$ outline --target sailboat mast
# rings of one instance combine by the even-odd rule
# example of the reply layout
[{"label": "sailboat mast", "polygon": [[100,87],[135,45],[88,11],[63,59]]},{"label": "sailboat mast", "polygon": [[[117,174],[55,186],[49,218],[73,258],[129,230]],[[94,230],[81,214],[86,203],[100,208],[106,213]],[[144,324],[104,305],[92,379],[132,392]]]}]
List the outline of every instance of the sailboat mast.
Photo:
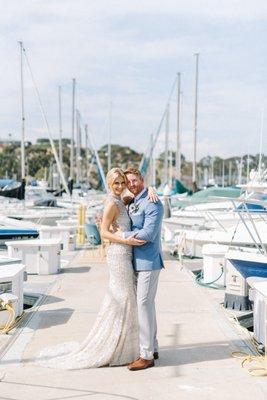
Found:
[{"label": "sailboat mast", "polygon": [[89,135],[88,134],[88,138],[89,146],[91,149],[94,155],[95,159],[99,172],[102,182],[106,192],[109,190],[107,184],[105,177],[105,175],[100,161],[98,153]]},{"label": "sailboat mast", "polygon": [[229,177],[229,181],[228,183],[230,187],[232,184],[232,162],[230,159],[229,164],[229,171],[228,176],[229,174],[228,179]]},{"label": "sailboat mast", "polygon": [[24,102],[24,91],[23,70],[23,44],[21,40],[19,43],[20,47],[20,51],[21,59],[20,65],[21,85],[21,179],[24,180],[25,178],[25,123]]},{"label": "sailboat mast", "polygon": [[171,183],[172,186],[173,170],[173,156],[171,148],[169,151],[169,180]]},{"label": "sailboat mast", "polygon": [[226,186],[225,185],[225,163],[223,159],[222,161],[222,187]]},{"label": "sailboat mast", "polygon": [[80,167],[81,149],[81,138],[80,119],[80,114],[78,110],[76,110],[76,136],[77,134],[76,141],[76,182],[79,186],[80,182],[80,175],[81,171]]},{"label": "sailboat mast", "polygon": [[177,75],[177,130],[176,149],[176,177],[179,181],[181,178],[181,159],[180,140],[180,107],[181,87],[181,76],[180,71]]},{"label": "sailboat mast", "polygon": [[156,162],[155,155],[154,138],[152,133],[151,138],[152,154],[151,153],[152,169],[152,186],[156,187]]},{"label": "sailboat mast", "polygon": [[242,155],[239,163],[239,169],[238,182],[239,186],[242,182],[242,175],[243,161],[243,157]]},{"label": "sailboat mast", "polygon": [[211,163],[211,178],[213,182],[214,179],[214,159],[212,156]]},{"label": "sailboat mast", "polygon": [[261,116],[260,135],[260,143],[259,160],[259,164],[258,168],[259,174],[259,180],[261,180],[262,166],[262,153],[263,137],[263,126],[264,116],[264,112],[262,109]]},{"label": "sailboat mast", "polygon": [[74,136],[75,112],[75,94],[76,80],[77,79],[73,78],[72,83],[72,122],[71,139],[70,158],[70,179],[73,180],[74,178]]},{"label": "sailboat mast", "polygon": [[151,150],[150,152],[151,156],[149,162],[149,183],[152,187],[153,186],[155,185],[154,180],[154,157],[153,140],[153,135],[152,133],[150,137],[150,142]]},{"label": "sailboat mast", "polygon": [[250,162],[250,157],[248,152],[247,157],[247,184],[249,181],[249,176]]},{"label": "sailboat mast", "polygon": [[165,146],[164,165],[164,182],[165,184],[168,183],[169,174],[168,173],[168,166],[169,148],[169,103],[168,103],[166,108],[165,125]]},{"label": "sailboat mast", "polygon": [[88,126],[86,123],[84,127],[85,135],[85,143],[86,159],[86,180],[88,186],[89,184],[89,153],[88,136]]},{"label": "sailboat mast", "polygon": [[193,157],[193,161],[192,178],[192,182],[195,183],[196,183],[196,165],[197,145],[197,126],[198,106],[198,69],[199,57],[199,53],[196,53],[194,56],[196,57],[195,82],[195,99],[194,118],[194,140]]},{"label": "sailboat mast", "polygon": [[111,168],[111,140],[112,122],[112,102],[110,102],[109,113],[109,126],[108,143],[108,172]]},{"label": "sailboat mast", "polygon": [[59,160],[62,168],[63,162],[63,157],[62,140],[62,116],[61,99],[61,86],[59,86],[58,89],[58,97],[59,115]]},{"label": "sailboat mast", "polygon": [[57,152],[51,133],[47,118],[44,109],[39,91],[35,81],[33,73],[27,56],[26,53],[25,49],[23,47],[23,50],[25,58],[33,84],[34,88],[39,104],[42,116],[46,126],[51,146],[56,162],[61,180],[62,183],[64,188],[65,189],[67,194],[70,194],[62,169],[60,164],[59,159]]}]

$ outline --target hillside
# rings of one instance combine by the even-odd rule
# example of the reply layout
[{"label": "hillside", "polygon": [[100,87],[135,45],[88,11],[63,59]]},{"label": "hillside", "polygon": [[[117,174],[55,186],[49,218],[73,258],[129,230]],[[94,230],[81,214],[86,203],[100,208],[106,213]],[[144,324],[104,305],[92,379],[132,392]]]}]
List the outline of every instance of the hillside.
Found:
[{"label": "hillside", "polygon": [[[234,157],[223,159],[217,156],[215,157],[208,156],[201,159],[197,165],[198,180],[204,182],[205,179],[213,176],[216,182],[220,184],[222,175],[224,170],[225,184],[235,184],[240,178],[240,167],[242,162],[242,172],[243,182],[246,178],[248,157],[245,155],[242,157]],[[55,169],[55,161],[48,139],[38,139],[36,145],[28,142],[25,150],[26,156],[26,171],[27,177],[32,178],[51,180],[53,172]],[[0,178],[7,178],[20,179],[20,147],[19,142],[10,142],[6,143],[2,143],[0,149]],[[116,144],[111,144],[111,161],[112,167],[118,166],[124,169],[130,166],[139,167],[142,155],[129,147]],[[80,160],[81,166],[80,182],[88,182],[95,188],[99,187],[99,174],[96,165],[95,158],[91,151],[87,152],[88,160],[86,157],[86,150],[82,147]],[[70,139],[63,139],[63,169],[67,178],[69,176],[70,144]],[[192,163],[182,155],[182,180],[187,185],[191,184]],[[157,185],[161,184],[164,164],[164,153],[161,153],[156,161],[157,179]],[[105,175],[107,171],[107,154],[108,148],[107,144],[98,149],[98,154]],[[257,168],[259,160],[259,154],[254,155],[249,155],[249,170]],[[173,151],[169,158],[172,159],[172,166],[173,176],[175,173],[175,154]],[[262,156],[262,169],[267,165],[267,157]],[[55,141],[56,147],[58,151],[58,141]]]}]

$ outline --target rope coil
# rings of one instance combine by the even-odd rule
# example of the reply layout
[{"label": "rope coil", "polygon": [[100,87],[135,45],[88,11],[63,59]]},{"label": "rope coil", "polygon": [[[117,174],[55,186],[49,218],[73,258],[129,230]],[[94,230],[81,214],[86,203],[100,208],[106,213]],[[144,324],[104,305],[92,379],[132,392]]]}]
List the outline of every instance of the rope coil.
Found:
[{"label": "rope coil", "polygon": [[259,377],[260,376],[267,376],[267,357],[262,355],[254,356],[251,355],[241,351],[236,351],[231,354],[234,358],[240,359],[242,360],[241,364],[242,368],[244,368],[246,363],[253,363],[256,365],[248,369],[248,371],[250,375]]},{"label": "rope coil", "polygon": [[259,377],[267,376],[267,356],[261,354],[258,348],[259,344],[248,329],[240,325],[238,320],[236,316],[232,315],[233,320],[237,323],[239,328],[243,331],[245,331],[249,338],[248,339],[251,347],[256,354],[257,355],[253,355],[240,350],[233,351],[231,354],[232,357],[242,360],[241,363],[241,368],[245,368],[246,364],[255,364],[248,369],[248,373],[253,376]]},{"label": "rope coil", "polygon": [[13,324],[15,320],[15,311],[12,302],[8,302],[6,305],[0,298],[0,309],[2,310],[6,310],[8,313],[8,318],[2,330],[0,330],[0,334],[6,334],[10,331]]}]

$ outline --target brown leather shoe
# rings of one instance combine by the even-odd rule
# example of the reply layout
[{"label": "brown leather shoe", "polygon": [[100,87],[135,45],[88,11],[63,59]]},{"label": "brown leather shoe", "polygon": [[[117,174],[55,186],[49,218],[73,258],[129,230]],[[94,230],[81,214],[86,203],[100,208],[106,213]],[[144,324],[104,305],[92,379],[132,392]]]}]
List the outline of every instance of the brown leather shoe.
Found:
[{"label": "brown leather shoe", "polygon": [[132,363],[128,365],[128,369],[132,371],[134,371],[146,369],[152,367],[154,367],[154,359],[150,360],[146,360],[140,357],[140,358],[135,361]]},{"label": "brown leather shoe", "polygon": [[158,352],[154,352],[153,356],[155,360],[159,359],[159,353]]}]

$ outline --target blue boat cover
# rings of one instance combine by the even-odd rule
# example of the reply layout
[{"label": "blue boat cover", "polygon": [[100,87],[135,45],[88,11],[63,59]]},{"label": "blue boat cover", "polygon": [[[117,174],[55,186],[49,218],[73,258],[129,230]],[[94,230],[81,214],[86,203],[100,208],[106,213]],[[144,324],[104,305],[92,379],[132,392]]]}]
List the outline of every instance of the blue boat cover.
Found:
[{"label": "blue boat cover", "polygon": [[38,231],[33,229],[26,229],[10,228],[0,227],[0,238],[8,235],[9,236],[38,236]]},{"label": "blue boat cover", "polygon": [[263,205],[250,203],[243,204],[242,202],[236,209],[236,211],[246,211],[247,209],[251,212],[256,211],[256,212],[258,211],[267,212],[266,208]]},{"label": "blue boat cover", "polygon": [[252,277],[260,277],[267,278],[267,263],[254,262],[250,261],[242,260],[231,259],[229,260],[233,265],[241,274],[244,278]]}]

